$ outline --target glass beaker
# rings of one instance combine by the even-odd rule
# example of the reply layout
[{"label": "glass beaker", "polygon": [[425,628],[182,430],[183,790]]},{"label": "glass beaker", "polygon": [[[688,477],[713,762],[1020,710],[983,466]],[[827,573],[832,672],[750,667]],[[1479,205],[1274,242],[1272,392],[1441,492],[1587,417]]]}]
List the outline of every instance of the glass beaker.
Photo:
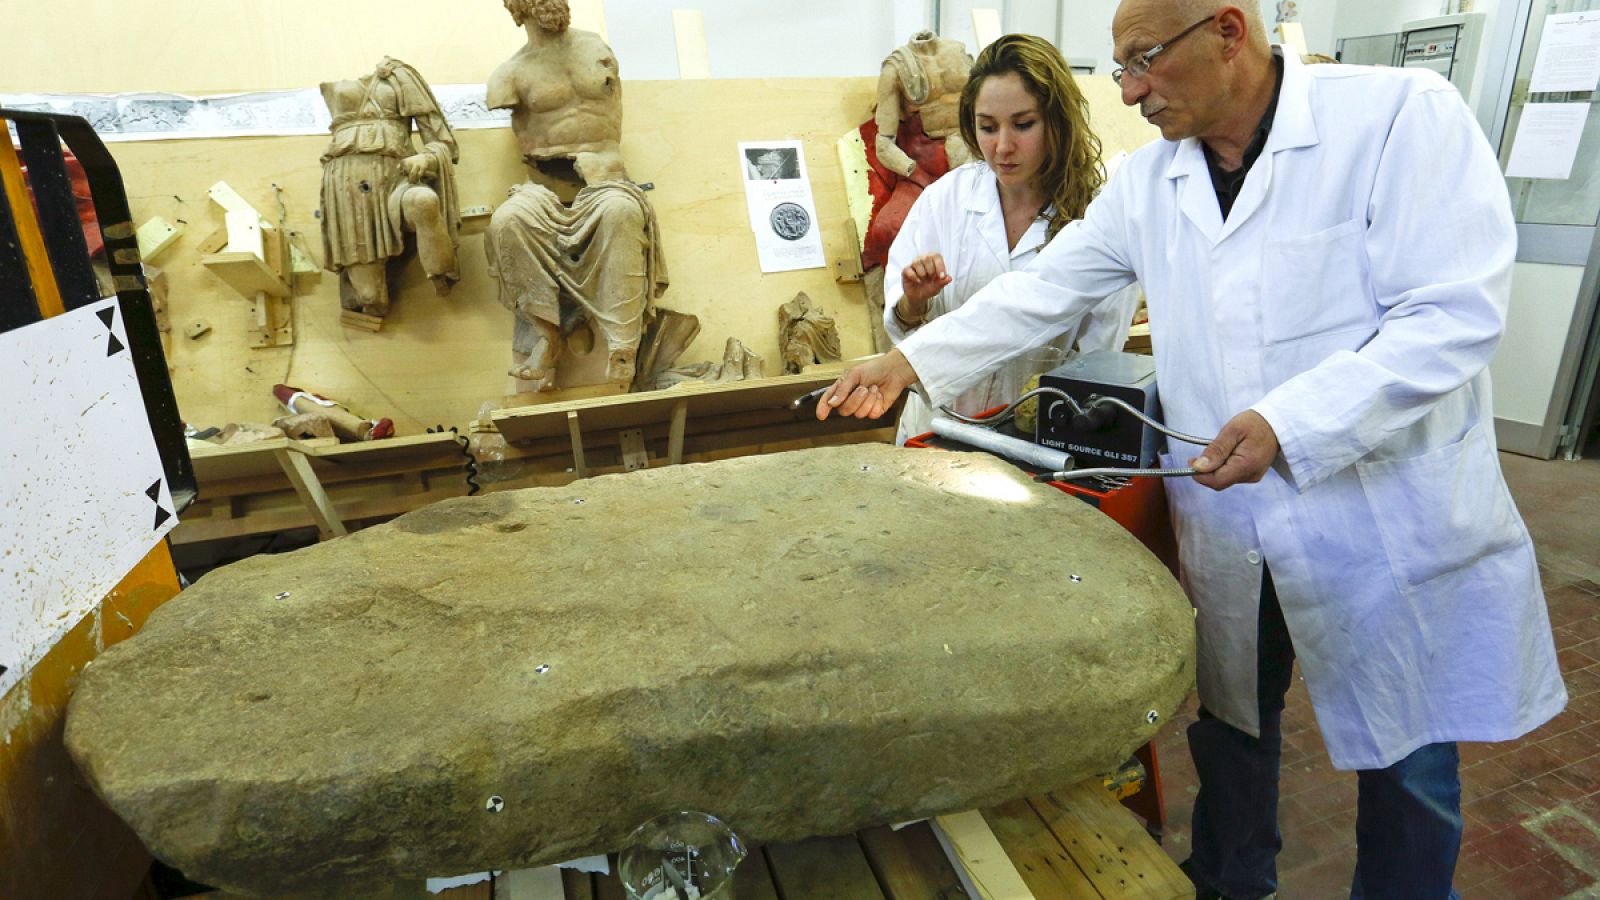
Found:
[{"label": "glass beaker", "polygon": [[719,819],[704,812],[680,811],[656,817],[638,826],[630,835],[620,856],[619,875],[630,900],[725,900],[732,897],[733,873],[748,852],[741,839]]},{"label": "glass beaker", "polygon": [[[1025,373],[1028,377],[1022,393],[1038,388],[1040,381],[1040,376],[1061,366],[1067,360],[1068,352],[1054,346],[1046,345],[1026,352],[1021,358],[1025,367]],[[1031,399],[1018,406],[1015,412],[1015,425],[1019,431],[1032,437],[1036,431],[1038,400]]]}]

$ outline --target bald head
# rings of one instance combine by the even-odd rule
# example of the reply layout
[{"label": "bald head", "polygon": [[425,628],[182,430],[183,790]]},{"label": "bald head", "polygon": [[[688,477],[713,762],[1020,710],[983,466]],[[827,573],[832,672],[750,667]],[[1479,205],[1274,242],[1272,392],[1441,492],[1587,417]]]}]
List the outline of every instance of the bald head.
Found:
[{"label": "bald head", "polygon": [[1162,28],[1174,34],[1194,23],[1219,14],[1226,9],[1238,10],[1248,34],[1247,39],[1252,49],[1264,54],[1269,52],[1270,42],[1259,4],[1251,0],[1230,3],[1223,0],[1123,0],[1118,7],[1113,24],[1114,35],[1126,15]]},{"label": "bald head", "polygon": [[1220,0],[1122,0],[1113,22],[1113,58],[1126,69],[1119,73],[1123,102],[1134,106],[1171,141],[1198,136],[1225,161],[1235,159],[1240,137],[1247,141],[1272,98],[1277,76],[1259,5],[1253,0],[1233,4]]}]

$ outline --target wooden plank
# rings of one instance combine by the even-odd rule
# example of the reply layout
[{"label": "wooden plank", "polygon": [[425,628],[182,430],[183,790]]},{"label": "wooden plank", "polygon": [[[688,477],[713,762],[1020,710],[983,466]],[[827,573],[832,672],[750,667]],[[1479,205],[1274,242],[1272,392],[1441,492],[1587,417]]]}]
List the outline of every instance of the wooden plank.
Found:
[{"label": "wooden plank", "polygon": [[486,879],[477,883],[449,888],[432,895],[433,900],[495,900],[495,889],[491,880]]},{"label": "wooden plank", "polygon": [[709,79],[710,75],[709,57],[702,11],[697,9],[676,9],[672,11],[679,79]]},{"label": "wooden plank", "polygon": [[[733,900],[780,900],[766,855],[765,848],[757,847],[751,849],[750,854],[735,872],[733,888]],[[791,897],[786,900],[799,900]]]},{"label": "wooden plank", "polygon": [[200,261],[205,268],[217,276],[243,297],[253,299],[258,291],[277,297],[289,297],[290,287],[273,273],[262,258],[252,253],[225,250],[221,252],[202,256]]},{"label": "wooden plank", "polygon": [[563,416],[569,411],[582,411],[586,428],[593,430],[630,428],[667,421],[679,400],[692,400],[698,415],[719,415],[771,409],[787,409],[798,396],[833,383],[843,366],[830,370],[728,383],[690,383],[662,391],[642,392],[494,411],[494,424],[508,441],[519,442],[560,434]]},{"label": "wooden plank", "polygon": [[593,879],[591,873],[562,868],[561,873],[564,900],[595,900],[595,891]]},{"label": "wooden plank", "polygon": [[561,869],[553,865],[505,872],[497,881],[497,900],[564,900],[564,883]]},{"label": "wooden plank", "polygon": [[975,8],[970,11],[975,39],[975,54],[1000,37],[1003,32],[1002,28],[1000,10],[996,8]]},{"label": "wooden plank", "polygon": [[982,815],[975,810],[935,817],[934,823],[941,829],[979,893],[981,900],[1031,900],[1033,895]]},{"label": "wooden plank", "polygon": [[933,877],[937,885],[936,898],[962,898],[967,896],[962,877],[956,870],[929,822],[923,821],[903,828],[898,832],[898,836],[912,858],[923,872]]},{"label": "wooden plank", "polygon": [[31,197],[24,179],[17,150],[12,141],[8,124],[0,118],[0,180],[4,186],[6,196],[41,315],[47,319],[64,313],[64,307]]},{"label": "wooden plank", "polygon": [[579,479],[587,476],[587,468],[585,460],[585,450],[577,410],[571,410],[566,413],[566,420],[571,448],[574,473]]},{"label": "wooden plank", "polygon": [[642,429],[625,429],[619,433],[619,445],[621,449],[624,469],[630,472],[646,468],[648,464],[648,453]]},{"label": "wooden plank", "polygon": [[291,449],[280,449],[275,451],[275,455],[298,495],[311,513],[323,537],[343,536],[348,533],[322,486],[304,455]]},{"label": "wooden plank", "polygon": [[1092,779],[1077,786],[1028,800],[1075,862],[1105,898],[1149,898],[1153,900],[1174,900],[1193,896],[1193,886],[1163,850],[1150,839],[1134,816],[1119,805],[1103,787],[1099,779]]},{"label": "wooden plank", "polygon": [[454,435],[446,431],[394,437],[382,440],[345,444],[332,444],[308,449],[309,454],[316,459],[338,464],[368,466],[387,463],[417,464],[433,460],[440,460],[459,454],[459,445]]},{"label": "wooden plank", "polygon": [[374,316],[351,310],[340,310],[340,324],[347,327],[351,327],[372,333],[381,332],[385,321],[383,317]]},{"label": "wooden plank", "polygon": [[[906,839],[905,830],[897,831],[886,825],[862,830],[857,836],[881,889],[888,900],[924,900],[946,896],[951,889],[960,890],[960,880],[935,842],[936,865],[928,866],[935,860],[926,856],[918,857]],[[919,822],[925,832],[927,826]]]},{"label": "wooden plank", "polygon": [[774,883],[783,898],[827,898],[831,900],[883,900],[884,895],[860,845],[853,834],[849,836],[812,838],[801,842],[768,845],[766,849]]},{"label": "wooden plank", "polygon": [[1026,800],[1017,800],[982,811],[983,817],[1032,894],[1039,900],[1099,900],[1101,894]]},{"label": "wooden plank", "polygon": [[618,857],[612,853],[609,857],[609,874],[596,874],[594,878],[595,896],[596,900],[629,900],[618,876]]},{"label": "wooden plank", "polygon": [[670,426],[668,444],[668,452],[669,464],[675,465],[682,463],[684,438],[687,425],[688,400],[681,400],[673,407]]},{"label": "wooden plank", "polygon": [[183,226],[175,225],[162,217],[156,216],[147,220],[137,229],[136,236],[142,261],[147,264],[153,264],[157,258],[175,243],[183,230]]}]

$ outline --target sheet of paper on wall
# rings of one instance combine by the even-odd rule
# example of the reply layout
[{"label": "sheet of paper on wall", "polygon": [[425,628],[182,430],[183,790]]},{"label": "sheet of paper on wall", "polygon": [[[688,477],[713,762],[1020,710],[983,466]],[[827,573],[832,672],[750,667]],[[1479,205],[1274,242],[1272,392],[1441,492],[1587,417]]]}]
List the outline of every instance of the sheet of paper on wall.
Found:
[{"label": "sheet of paper on wall", "polygon": [[[308,89],[255,92],[203,96],[142,92],[103,94],[0,93],[0,106],[27,111],[76,115],[85,118],[103,140],[108,143],[159,140],[326,134],[332,120],[318,89]],[[449,84],[432,86],[434,96],[454,129],[503,128],[510,125],[510,111],[488,109],[484,84]]]},{"label": "sheet of paper on wall", "polygon": [[767,141],[738,143],[739,163],[745,187],[748,207],[762,272],[775,272],[824,267],[826,263],[805,157],[800,141]]},{"label": "sheet of paper on wall", "polygon": [[147,417],[118,301],[110,299],[0,335],[0,416],[13,427],[0,429],[0,477],[4,484],[0,523],[7,550],[0,558],[0,696],[10,689],[129,573],[178,522]]},{"label": "sheet of paper on wall", "polygon": [[1529,92],[1593,92],[1600,83],[1600,11],[1550,14],[1545,20],[1538,52],[1529,86]]},{"label": "sheet of paper on wall", "polygon": [[1505,173],[1507,177],[1565,180],[1569,178],[1583,137],[1590,106],[1588,102],[1528,104],[1523,108]]}]

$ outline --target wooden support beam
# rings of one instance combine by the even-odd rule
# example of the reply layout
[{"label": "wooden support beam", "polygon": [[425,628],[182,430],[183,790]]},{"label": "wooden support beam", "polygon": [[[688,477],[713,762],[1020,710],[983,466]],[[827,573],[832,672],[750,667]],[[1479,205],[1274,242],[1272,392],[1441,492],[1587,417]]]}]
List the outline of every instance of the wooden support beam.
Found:
[{"label": "wooden support beam", "polygon": [[536,868],[511,871],[505,874],[497,885],[497,896],[503,894],[506,900],[563,900],[565,895],[562,870],[552,865]]},{"label": "wooden support beam", "polygon": [[687,424],[688,404],[687,400],[681,400],[673,407],[668,442],[668,452],[669,464],[674,465],[681,464],[683,456],[683,447]]},{"label": "wooden support beam", "polygon": [[680,79],[710,79],[709,58],[705,34],[703,12],[697,9],[675,9],[672,13]]},{"label": "wooden support beam", "polygon": [[1034,900],[1033,894],[980,812],[970,811],[936,817],[935,823],[965,868],[981,900]]},{"label": "wooden support beam", "polygon": [[584,446],[577,410],[567,411],[566,418],[571,444],[574,472],[578,478],[587,477],[587,469],[585,461]]},{"label": "wooden support beam", "polygon": [[298,496],[311,512],[323,538],[347,535],[347,530],[338,517],[327,495],[304,454],[289,448],[275,450],[275,455]]},{"label": "wooden support beam", "polygon": [[648,467],[648,451],[645,443],[642,429],[627,429],[619,433],[619,443],[621,447],[624,469],[630,472]]}]

